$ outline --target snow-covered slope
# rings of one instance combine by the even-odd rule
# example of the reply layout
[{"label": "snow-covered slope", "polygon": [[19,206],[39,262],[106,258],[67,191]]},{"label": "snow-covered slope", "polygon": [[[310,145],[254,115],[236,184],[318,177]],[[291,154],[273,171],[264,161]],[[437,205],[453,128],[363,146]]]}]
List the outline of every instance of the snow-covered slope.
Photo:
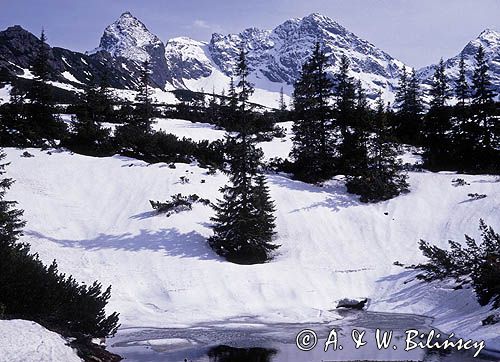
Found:
[{"label": "snow-covered slope", "polygon": [[42,362],[80,362],[82,361],[71,347],[68,346],[66,341],[59,335],[46,329],[34,322],[23,320],[0,320],[0,362],[27,362],[31,361]]},{"label": "snow-covered slope", "polygon": [[[472,84],[472,76],[475,65],[475,57],[479,46],[483,47],[485,52],[485,56],[489,66],[489,74],[491,77],[492,87],[496,95],[500,94],[500,32],[490,29],[486,29],[475,39],[469,42],[459,54],[449,59],[445,60],[446,74],[451,81],[450,85],[453,90],[453,84],[457,81],[459,74],[459,64],[461,56],[463,55],[465,64],[467,69],[466,74],[469,84]],[[431,65],[418,70],[418,76],[425,85],[429,86],[433,76],[436,65]]]},{"label": "snow-covered slope", "polygon": [[[158,327],[181,326],[210,321],[242,321],[251,316],[265,323],[324,321],[339,317],[333,310],[339,298],[371,297],[373,309],[400,312],[416,312],[436,317],[435,325],[456,333],[499,343],[499,326],[481,327],[479,321],[487,315],[488,307],[478,307],[470,290],[454,291],[442,285],[404,284],[414,274],[392,264],[397,260],[407,264],[424,260],[417,246],[418,239],[424,239],[445,246],[448,239],[463,240],[463,233],[478,237],[477,225],[481,217],[499,231],[500,182],[493,176],[459,175],[471,185],[455,188],[450,181],[458,175],[446,173],[410,173],[411,193],[386,202],[368,205],[358,202],[356,197],[347,193],[342,182],[334,180],[320,187],[294,181],[283,175],[266,175],[277,207],[277,243],[282,245],[273,261],[264,265],[244,266],[229,263],[216,256],[204,241],[211,234],[210,221],[213,210],[197,203],[191,211],[167,217],[152,213],[148,200],[165,200],[175,193],[195,194],[213,201],[220,197],[219,188],[228,181],[223,174],[208,175],[206,170],[195,165],[177,164],[175,170],[164,164],[152,164],[119,156],[96,158],[62,152],[27,150],[36,157],[26,158],[20,157],[24,150],[7,149],[9,165],[8,176],[17,180],[8,194],[9,198],[18,200],[28,222],[24,238],[46,263],[57,259],[60,270],[86,282],[98,279],[105,285],[112,284],[113,288],[109,311],[119,310],[123,327]],[[163,120],[156,126],[183,135],[196,134],[216,138],[215,130],[203,124],[182,124],[178,121]],[[287,141],[275,140],[267,146],[274,151],[286,146]],[[474,201],[469,200],[467,193],[488,194],[486,198]],[[180,176],[186,176],[190,183],[180,183]]]}]

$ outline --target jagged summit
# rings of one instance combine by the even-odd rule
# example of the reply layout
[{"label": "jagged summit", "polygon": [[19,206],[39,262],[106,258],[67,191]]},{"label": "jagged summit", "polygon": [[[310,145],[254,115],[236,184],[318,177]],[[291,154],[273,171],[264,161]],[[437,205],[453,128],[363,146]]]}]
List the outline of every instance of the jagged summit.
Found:
[{"label": "jagged summit", "polygon": [[165,58],[165,48],[163,43],[158,36],[149,31],[147,27],[137,18],[128,11],[126,11],[113,23],[106,27],[100,41],[99,47],[93,51],[103,50],[108,52],[114,57],[122,57],[129,61],[139,64],[147,60],[151,63],[152,72],[151,77],[153,82],[163,89],[168,79],[168,71]]},{"label": "jagged summit", "polygon": [[247,57],[257,83],[279,83],[290,86],[296,81],[300,73],[303,62],[309,57],[316,41],[320,42],[330,59],[331,66],[328,71],[334,72],[342,55],[346,55],[350,61],[353,74],[362,80],[363,84],[373,96],[380,90],[387,94],[392,92],[403,64],[368,42],[358,37],[329,17],[316,13],[307,16],[288,20],[271,30],[265,30],[254,28],[247,29],[237,34],[213,34],[208,47],[209,54],[218,69],[227,76],[231,76],[240,47],[243,46],[248,53]]},{"label": "jagged summit", "polygon": [[151,48],[160,47],[163,45],[160,39],[149,31],[146,26],[129,12],[124,12],[117,20],[106,28],[100,42],[99,49],[105,50],[114,56],[121,56],[128,59],[142,62],[151,58]]}]

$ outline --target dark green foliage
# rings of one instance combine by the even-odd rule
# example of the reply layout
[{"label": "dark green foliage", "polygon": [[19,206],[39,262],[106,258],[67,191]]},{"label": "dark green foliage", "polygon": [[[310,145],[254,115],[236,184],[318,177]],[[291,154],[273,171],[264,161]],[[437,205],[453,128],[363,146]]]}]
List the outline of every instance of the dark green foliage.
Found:
[{"label": "dark green foliage", "polygon": [[2,105],[0,105],[0,146],[13,146],[15,147],[24,146],[30,144],[26,138],[28,131],[27,119],[25,113],[25,96],[17,86],[16,84],[12,84],[10,95],[10,102]]},{"label": "dark green foliage", "polygon": [[78,104],[74,105],[73,109],[75,113],[72,124],[72,132],[66,144],[70,149],[79,153],[98,156],[107,155],[111,154],[114,149],[111,144],[110,130],[102,126],[102,122],[107,122],[113,115],[112,103],[110,94],[105,83],[102,81],[100,86],[92,85],[86,86],[84,94],[80,98]]},{"label": "dark green foliage", "polygon": [[205,122],[209,121],[211,123],[217,124],[219,117],[219,107],[217,107],[215,91],[213,92],[212,97],[209,102],[208,109],[205,100],[206,96],[202,89],[201,92],[196,92],[188,90],[176,90],[175,93],[176,97],[179,101],[176,107],[176,113],[171,115],[176,118],[186,119],[195,122]]},{"label": "dark green foliage", "polygon": [[395,104],[396,110],[394,128],[395,126],[395,134],[400,142],[416,145],[420,145],[421,141],[422,120],[421,115],[423,111],[423,107],[421,97],[420,85],[414,69],[409,75],[404,68],[401,76],[396,94],[396,100]]},{"label": "dark green foliage", "polygon": [[189,163],[196,160],[203,166],[212,166],[218,168],[223,167],[225,146],[222,141],[218,140],[211,142],[206,140],[195,142],[190,139],[186,138],[181,139],[172,134],[168,134],[162,131],[158,131],[147,135],[143,135],[134,141],[135,148],[128,149],[122,146],[122,154],[147,161],[152,163],[159,162],[180,162]]},{"label": "dark green foliage", "polygon": [[[274,202],[271,198],[265,177],[264,175],[258,174],[255,178],[255,184],[253,188],[253,204],[256,210],[256,216],[258,225],[260,229],[259,232],[262,239],[268,243],[272,240],[275,234],[275,219],[274,212],[276,211]],[[272,251],[278,247],[273,245],[271,249]]]},{"label": "dark green foliage", "polygon": [[27,144],[34,146],[42,146],[47,144],[51,146],[55,146],[58,139],[64,139],[66,135],[66,126],[55,113],[54,105],[51,90],[49,83],[50,77],[50,69],[48,61],[49,53],[49,49],[44,32],[42,31],[39,45],[32,69],[34,77],[31,88],[27,96],[32,102],[25,105],[26,126],[23,130]]},{"label": "dark green foliage", "polygon": [[449,108],[446,104],[450,96],[450,92],[447,78],[445,74],[445,66],[442,58],[435,70],[430,95],[431,95],[430,108],[424,118],[424,133],[423,131],[425,149],[424,158],[424,164],[429,168],[435,170],[442,169],[447,166],[453,149],[452,139],[450,133],[451,125],[451,113]]},{"label": "dark green foliage", "polygon": [[449,241],[450,246],[450,250],[448,251],[432,245],[422,240],[420,243],[420,248],[423,253],[429,260],[427,263],[417,265],[411,267],[424,271],[418,278],[428,281],[441,280],[447,278],[452,278],[461,284],[470,282],[476,293],[478,300],[481,305],[486,305],[492,303],[493,308],[500,308],[500,235],[494,232],[494,230],[486,225],[483,220],[480,220],[480,228],[482,240],[481,244],[477,244],[474,239],[466,235],[465,246],[453,241]]},{"label": "dark green foliage", "polygon": [[[33,146],[37,147],[56,146],[58,140],[64,140],[67,135],[67,130],[65,125],[57,115],[52,96],[53,87],[49,83],[50,78],[49,55],[49,48],[46,43],[45,34],[42,32],[39,44],[36,50],[36,56],[31,68],[34,77],[27,86],[23,81],[17,80],[12,82],[11,103],[0,106],[0,116],[2,120],[0,127],[0,144],[4,146],[19,146],[24,147]],[[30,102],[25,102],[27,97]],[[19,86],[26,90],[22,90]]]},{"label": "dark green foliage", "polygon": [[134,119],[134,126],[142,132],[147,133],[151,132],[151,120],[153,113],[153,109],[151,96],[152,94],[152,90],[150,86],[150,76],[151,72],[150,65],[149,61],[144,61],[142,66],[139,80],[138,91],[135,101],[136,101],[135,106],[136,106],[133,119]]},{"label": "dark green foliage", "polygon": [[269,195],[263,176],[255,176],[263,153],[245,138],[228,139],[229,173],[230,184],[225,186],[221,190],[223,197],[215,206],[216,216],[212,218],[214,234],[208,241],[212,249],[219,255],[223,256],[229,261],[241,264],[251,264],[262,263],[270,259],[270,252],[276,249],[277,245],[271,244],[274,233],[274,207]]},{"label": "dark green foliage", "polygon": [[237,112],[239,128],[239,133],[235,136],[227,136],[226,145],[229,168],[228,173],[230,183],[221,189],[223,196],[214,207],[216,214],[212,219],[214,235],[208,239],[209,246],[219,255],[234,263],[245,264],[263,263],[271,258],[270,253],[279,246],[272,244],[274,233],[274,205],[269,195],[264,176],[258,174],[263,154],[262,150],[255,148],[255,138],[250,135],[252,131],[251,126],[247,123],[251,108],[247,103],[250,96],[253,92],[253,86],[247,81],[248,71],[244,53],[242,49],[235,73],[238,75],[238,80],[233,98],[237,99]]},{"label": "dark green foliage", "polygon": [[480,45],[476,54],[475,58],[476,64],[473,75],[472,82],[473,80],[472,99],[474,104],[478,104],[483,105],[491,103],[493,98],[493,93],[491,90],[491,82],[489,74],[489,68],[487,62],[485,58],[484,48]]},{"label": "dark green foliage", "polygon": [[336,147],[332,139],[333,128],[332,111],[329,102],[331,98],[333,85],[326,72],[327,64],[327,59],[319,43],[316,43],[312,55],[303,65],[300,77],[295,84],[295,88],[293,96],[294,102],[293,147],[290,155],[294,162],[294,177],[307,182],[314,182],[326,179],[333,175],[335,154]]},{"label": "dark green foliage", "polygon": [[359,176],[368,166],[368,140],[371,127],[370,123],[366,96],[360,82],[354,82],[348,75],[348,64],[346,59],[341,66],[341,72],[337,75],[337,79],[344,79],[338,82],[343,84],[344,91],[340,93],[337,99],[337,106],[336,111],[338,124],[340,125],[341,141],[338,147],[338,172],[352,176]]},{"label": "dark green foliage", "polygon": [[380,96],[379,96],[377,112],[374,114],[370,136],[366,138],[366,145],[367,153],[365,162],[358,164],[358,169],[350,175],[348,175],[346,184],[348,191],[360,195],[361,202],[376,202],[390,199],[408,190],[407,175],[404,173],[401,161],[397,159],[399,152],[387,123],[387,116],[384,110],[384,106]]},{"label": "dark green foliage", "polygon": [[459,76],[455,86],[455,94],[458,100],[461,107],[464,107],[470,95],[470,88],[466,78],[466,68],[465,64],[464,55],[462,54],[460,58],[459,67]]},{"label": "dark green foliage", "polygon": [[464,171],[476,173],[492,173],[496,174],[500,173],[500,132],[498,118],[499,113],[495,106],[492,93],[488,67],[482,47],[479,47],[476,57],[476,63],[473,75],[473,82],[471,91],[472,99],[472,105],[466,106],[461,103],[456,108],[457,115],[455,125],[451,130],[454,143],[452,157],[450,157],[450,162],[454,161],[458,163],[457,168]]},{"label": "dark green foliage", "polygon": [[138,86],[135,106],[130,116],[123,120],[124,122],[122,126],[116,128],[115,137],[124,152],[128,152],[134,154],[147,154],[148,143],[152,132],[152,127],[151,129],[153,110],[151,96],[151,89],[149,84],[150,68],[149,62],[145,61],[141,70],[140,78],[140,82]]},{"label": "dark green foliage", "polygon": [[[81,334],[97,337],[105,337],[115,333],[118,325],[118,313],[107,316],[104,310],[110,296],[110,286],[103,293],[101,283],[95,282],[89,286],[76,282],[72,277],[59,273],[55,261],[48,267],[41,262],[36,254],[30,254],[29,246],[18,241],[24,223],[21,218],[23,212],[14,208],[15,202],[5,200],[5,191],[12,185],[12,180],[4,178],[0,180],[0,291],[0,303],[3,307],[5,316],[9,318],[22,318],[36,321],[50,329],[56,330],[66,336]],[[4,174],[5,164],[0,166],[0,175]],[[0,161],[5,155],[0,154]]]}]

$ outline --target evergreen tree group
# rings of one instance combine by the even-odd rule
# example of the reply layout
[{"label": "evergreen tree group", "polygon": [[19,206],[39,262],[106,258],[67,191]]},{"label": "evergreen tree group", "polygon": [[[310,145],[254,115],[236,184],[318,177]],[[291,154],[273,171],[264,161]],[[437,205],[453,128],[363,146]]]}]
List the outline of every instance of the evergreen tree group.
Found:
[{"label": "evergreen tree group", "polygon": [[295,84],[294,103],[293,145],[291,156],[294,163],[292,167],[295,177],[306,182],[317,182],[327,179],[336,174],[346,175],[348,191],[359,194],[363,202],[374,202],[394,197],[407,189],[406,176],[403,172],[401,162],[397,160],[398,148],[391,135],[389,126],[385,119],[385,112],[383,104],[379,103],[379,109],[375,112],[370,110],[366,96],[360,81],[355,81],[349,74],[349,60],[344,54],[340,60],[338,70],[331,78],[327,73],[328,60],[319,43],[316,43],[310,58],[304,63],[300,78]]},{"label": "evergreen tree group", "polygon": [[334,173],[335,144],[332,139],[333,125],[333,114],[330,106],[333,84],[326,72],[327,66],[327,58],[321,48],[319,43],[316,43],[311,57],[303,64],[300,77],[295,84],[293,96],[294,103],[293,146],[290,156],[294,159],[295,177],[306,182],[314,182],[318,180],[327,178]]},{"label": "evergreen tree group", "polygon": [[109,89],[109,85],[106,74],[98,84],[93,83],[86,85],[83,94],[73,108],[74,114],[72,121],[72,132],[66,144],[72,149],[80,153],[92,155],[101,155],[110,153],[113,148],[111,141],[110,129],[103,126],[104,122],[112,122],[115,118],[113,106],[113,97]]},{"label": "evergreen tree group", "polygon": [[49,48],[46,42],[46,37],[43,30],[36,50],[34,62],[31,67],[31,71],[34,77],[29,90],[25,95],[18,90],[15,84],[12,91],[13,99],[9,106],[1,110],[1,116],[4,124],[0,128],[0,140],[3,145],[12,146],[21,146],[25,147],[30,146],[36,147],[57,146],[67,135],[67,131],[66,126],[57,114],[54,101],[52,95],[50,82]]},{"label": "evergreen tree group", "polygon": [[[483,49],[480,45],[475,56],[475,65],[473,71],[472,84],[468,83],[466,77],[466,67],[463,55],[459,61],[459,72],[457,81],[450,88],[450,82],[445,72],[445,64],[441,61],[436,68],[430,93],[430,106],[424,120],[424,157],[425,165],[432,170],[453,169],[464,172],[479,173],[500,173],[500,131],[498,113],[491,88],[491,83],[488,66]],[[453,93],[458,101],[455,106],[450,106],[448,102]]]},{"label": "evergreen tree group", "polygon": [[408,75],[406,68],[404,67],[400,78],[395,97],[395,105],[396,112],[393,122],[394,131],[396,136],[400,142],[415,145],[421,145],[422,115],[424,108],[420,86],[416,73],[414,69]]},{"label": "evergreen tree group", "polygon": [[116,129],[116,138],[123,151],[133,154],[146,154],[150,153],[149,147],[150,145],[149,139],[152,133],[152,117],[153,113],[152,100],[152,90],[150,84],[150,66],[149,61],[145,60],[142,65],[135,103],[135,108],[131,109],[131,113],[123,120],[123,124]]}]

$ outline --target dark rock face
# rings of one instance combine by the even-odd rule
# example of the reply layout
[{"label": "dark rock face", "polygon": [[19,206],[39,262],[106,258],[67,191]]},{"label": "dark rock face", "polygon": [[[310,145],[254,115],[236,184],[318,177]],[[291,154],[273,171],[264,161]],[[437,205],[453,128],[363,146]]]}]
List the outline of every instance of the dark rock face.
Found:
[{"label": "dark rock face", "polygon": [[[111,86],[118,88],[135,87],[137,67],[132,67],[132,72],[124,69],[125,59],[112,57],[108,52],[100,51],[91,55],[75,52],[62,48],[52,48],[47,44],[52,80],[65,83],[70,83],[79,88],[85,83],[98,82],[108,72]],[[39,39],[18,25],[0,32],[0,73],[5,77],[24,76],[25,70],[29,70],[34,61],[39,44]]]}]

